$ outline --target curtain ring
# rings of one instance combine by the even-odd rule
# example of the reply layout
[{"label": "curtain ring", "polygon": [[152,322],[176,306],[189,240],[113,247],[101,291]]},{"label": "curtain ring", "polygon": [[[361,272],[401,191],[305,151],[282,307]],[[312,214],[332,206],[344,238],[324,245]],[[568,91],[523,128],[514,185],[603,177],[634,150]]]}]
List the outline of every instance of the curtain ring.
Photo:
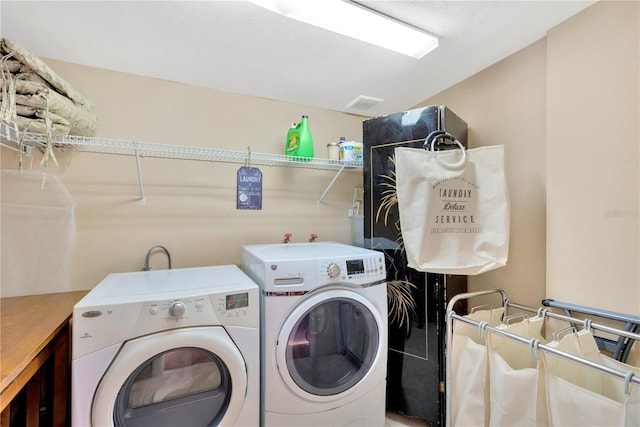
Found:
[{"label": "curtain ring", "polygon": [[539,358],[539,347],[540,341],[536,338],[534,338],[529,341],[529,348],[531,357],[535,357],[536,360],[540,359]]},{"label": "curtain ring", "polygon": [[537,313],[538,317],[546,317],[547,313],[550,310],[547,308],[542,308],[542,307],[538,309]]},{"label": "curtain ring", "polygon": [[635,375],[633,371],[629,371],[625,376],[624,383],[624,391],[625,395],[628,395],[630,390],[630,386],[632,377]]},{"label": "curtain ring", "polygon": [[481,321],[478,325],[478,335],[480,338],[484,338],[485,333],[485,329],[488,324],[489,323],[485,321]]}]

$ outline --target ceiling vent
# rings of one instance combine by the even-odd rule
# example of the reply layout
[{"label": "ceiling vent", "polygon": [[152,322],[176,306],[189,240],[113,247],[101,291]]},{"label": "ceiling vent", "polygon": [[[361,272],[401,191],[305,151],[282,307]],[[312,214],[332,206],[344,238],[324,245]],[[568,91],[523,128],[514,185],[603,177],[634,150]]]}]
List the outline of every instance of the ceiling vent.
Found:
[{"label": "ceiling vent", "polygon": [[353,100],[348,104],[347,104],[345,108],[349,109],[368,110],[385,100],[378,98],[360,95]]}]

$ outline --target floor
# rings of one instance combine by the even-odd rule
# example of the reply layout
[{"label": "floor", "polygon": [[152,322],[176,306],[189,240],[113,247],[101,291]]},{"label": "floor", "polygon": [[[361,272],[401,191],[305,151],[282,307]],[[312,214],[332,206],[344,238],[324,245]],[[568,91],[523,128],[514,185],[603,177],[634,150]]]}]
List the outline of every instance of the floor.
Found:
[{"label": "floor", "polygon": [[385,427],[428,427],[431,425],[425,420],[420,418],[412,417],[405,416],[401,414],[393,412],[387,412],[386,416],[386,420]]}]

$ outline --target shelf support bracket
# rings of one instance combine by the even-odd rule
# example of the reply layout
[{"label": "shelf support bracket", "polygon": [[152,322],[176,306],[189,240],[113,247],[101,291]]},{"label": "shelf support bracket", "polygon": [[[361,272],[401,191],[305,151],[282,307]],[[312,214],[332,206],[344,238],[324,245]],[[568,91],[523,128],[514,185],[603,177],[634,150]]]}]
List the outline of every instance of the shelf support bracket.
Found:
[{"label": "shelf support bracket", "polygon": [[340,169],[337,172],[335,176],[331,182],[329,184],[318,200],[317,203],[317,207],[320,207],[321,204],[323,199],[329,191],[334,184],[337,179],[345,168],[345,165],[342,165]]},{"label": "shelf support bracket", "polygon": [[140,200],[140,204],[141,206],[145,206],[146,202],[146,197],[145,199],[143,184],[141,168],[140,163],[140,159],[139,161],[140,155],[137,146],[138,145],[134,142],[133,141],[133,145],[135,153],[137,171],[139,186]]}]

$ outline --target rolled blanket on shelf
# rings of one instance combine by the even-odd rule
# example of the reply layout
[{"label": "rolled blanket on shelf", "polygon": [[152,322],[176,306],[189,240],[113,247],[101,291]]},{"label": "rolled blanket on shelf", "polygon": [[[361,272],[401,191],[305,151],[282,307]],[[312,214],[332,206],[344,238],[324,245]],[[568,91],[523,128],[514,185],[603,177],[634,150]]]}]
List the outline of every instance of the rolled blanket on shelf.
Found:
[{"label": "rolled blanket on shelf", "polygon": [[[46,133],[46,121],[47,113],[45,109],[29,106],[17,104],[15,109],[16,115],[12,120],[18,125],[18,129],[25,132]],[[71,126],[68,120],[49,111],[48,115],[52,124],[51,135],[57,137],[69,135]],[[2,109],[2,104],[0,101],[0,109]]]},{"label": "rolled blanket on shelf", "polygon": [[[47,133],[47,125],[44,117],[28,117],[18,116],[14,119],[19,129],[24,132],[43,133]],[[70,129],[70,124],[58,123],[52,120],[51,127],[51,137],[63,137],[69,135]]]},{"label": "rolled blanket on shelf", "polygon": [[15,74],[20,73],[25,67],[20,61],[13,59],[7,59],[5,62],[5,66],[7,71]]},{"label": "rolled blanket on shelf", "polygon": [[0,40],[0,53],[2,57],[0,64],[0,72],[2,76],[2,106],[0,110],[0,119],[15,122],[21,131],[47,133],[46,117],[50,119],[52,136],[76,135],[81,136],[94,136],[97,125],[97,118],[92,104],[77,90],[57,74],[40,59],[13,41],[4,38]]},{"label": "rolled blanket on shelf", "polygon": [[33,107],[50,112],[67,120],[70,125],[70,134],[75,135],[91,136],[95,133],[96,123],[96,118],[94,114],[52,89],[40,83],[33,81],[26,81],[16,80],[16,105]]}]

